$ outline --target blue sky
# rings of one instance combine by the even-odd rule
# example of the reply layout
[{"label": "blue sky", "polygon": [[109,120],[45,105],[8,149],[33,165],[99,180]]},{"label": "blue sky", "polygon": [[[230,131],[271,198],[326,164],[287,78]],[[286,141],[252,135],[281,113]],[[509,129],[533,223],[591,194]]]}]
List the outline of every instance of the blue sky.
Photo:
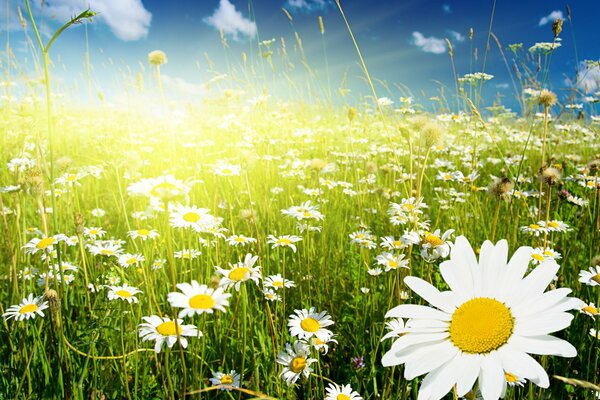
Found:
[{"label": "blue sky", "polygon": [[[34,11],[46,36],[65,20],[88,4],[100,13],[88,27],[90,55],[94,92],[101,91],[110,99],[141,71],[150,88],[153,76],[146,60],[148,52],[161,48],[170,60],[162,67],[166,90],[171,98],[181,96],[192,98],[206,95],[206,82],[218,74],[228,74],[229,78],[221,82],[222,86],[267,92],[280,96],[297,97],[299,92],[307,102],[323,95],[328,81],[333,90],[345,85],[351,90],[350,100],[371,93],[364,81],[351,40],[335,3],[330,0],[49,0],[42,9],[39,0],[32,0]],[[454,92],[453,74],[444,38],[451,40],[458,75],[482,71],[488,30],[493,6],[493,1],[422,0],[404,1],[342,0],[342,4],[371,74],[375,78],[378,95],[391,97],[394,101],[407,90],[423,101],[438,94],[441,86],[450,97]],[[566,80],[574,78],[578,60],[600,58],[600,36],[591,15],[598,15],[600,4],[593,0],[575,0],[570,6],[573,24],[567,20],[565,1],[498,1],[495,9],[492,30],[499,39],[511,69],[514,56],[506,47],[513,43],[523,43],[525,51],[537,42],[550,42],[553,38],[551,27],[554,17],[562,15],[564,19],[561,47],[553,53],[547,86],[564,96],[568,94]],[[52,50],[53,72],[62,89],[74,93],[85,89],[85,31],[81,25],[65,32]],[[17,5],[25,12],[24,0],[4,0],[0,10],[1,43],[3,49],[8,39],[17,60],[10,75],[24,78],[35,75],[30,51],[17,12]],[[485,98],[488,105],[498,96],[507,104],[514,106],[514,93],[509,74],[496,44],[492,39],[484,71],[496,77],[486,85]],[[257,42],[276,38],[272,46],[275,74],[257,52],[266,50]],[[295,30],[302,41],[306,62],[314,73],[308,90],[308,74],[296,45]],[[586,84],[592,93],[598,90],[596,81],[600,71],[593,71],[586,76]],[[244,71],[242,51],[255,63],[255,68]],[[218,28],[223,29],[229,48],[223,49]],[[321,36],[317,20],[320,15],[324,20],[325,34]],[[285,63],[281,55],[283,37],[288,55]],[[291,24],[281,8],[289,11],[293,19]],[[474,30],[473,41],[467,37],[470,27]],[[526,64],[535,70],[535,58]],[[516,61],[521,67],[522,53]],[[291,89],[290,81],[299,89]],[[472,54],[477,48],[477,60]]]}]

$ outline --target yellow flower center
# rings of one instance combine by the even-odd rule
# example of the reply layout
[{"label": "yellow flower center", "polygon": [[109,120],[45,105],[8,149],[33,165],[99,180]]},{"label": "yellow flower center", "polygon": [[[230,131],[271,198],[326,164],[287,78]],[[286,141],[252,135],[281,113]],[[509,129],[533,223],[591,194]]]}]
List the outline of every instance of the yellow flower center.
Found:
[{"label": "yellow flower center", "polygon": [[131,258],[129,258],[126,262],[127,265],[131,265],[136,263],[137,262],[137,258],[133,257]]},{"label": "yellow flower center", "polygon": [[415,209],[415,206],[413,204],[407,203],[408,204],[404,204],[403,207],[406,210],[411,211]]},{"label": "yellow flower center", "polygon": [[553,228],[557,228],[561,225],[560,224],[554,221],[550,221],[548,224],[549,227]]},{"label": "yellow flower center", "polygon": [[245,238],[241,237],[236,237],[235,240],[235,242],[239,243],[243,243],[247,240]]},{"label": "yellow flower center", "polygon": [[397,262],[393,260],[389,260],[388,265],[390,268],[395,269],[398,267],[398,263]]},{"label": "yellow flower center", "polygon": [[114,255],[114,251],[113,251],[109,249],[103,249],[99,252],[103,255]]},{"label": "yellow flower center", "polygon": [[129,291],[122,289],[121,289],[117,291],[116,290],[115,294],[120,297],[129,298],[133,297],[132,296],[132,295]]},{"label": "yellow flower center", "polygon": [[212,296],[205,294],[199,294],[195,295],[189,299],[189,305],[191,308],[198,309],[209,309],[213,307],[215,303],[215,302]]},{"label": "yellow flower center", "polygon": [[511,373],[507,372],[505,372],[505,378],[507,382],[513,383],[518,381],[518,377]]},{"label": "yellow flower center", "polygon": [[320,325],[319,321],[315,320],[314,318],[308,317],[302,320],[300,325],[303,330],[307,332],[315,332],[319,330],[320,329]]},{"label": "yellow flower center", "polygon": [[39,249],[45,249],[54,244],[56,238],[50,237],[42,239],[37,243],[36,248]]},{"label": "yellow flower center", "polygon": [[74,182],[76,179],[76,175],[72,174],[71,174],[67,176],[67,181],[72,182]]},{"label": "yellow flower center", "polygon": [[96,235],[98,234],[98,230],[96,229],[91,229],[90,231],[89,229],[89,234],[92,235]]},{"label": "yellow flower center", "polygon": [[598,274],[597,274],[591,277],[591,280],[599,284],[600,284],[600,273]]},{"label": "yellow flower center", "polygon": [[533,255],[532,253],[532,258],[538,261],[544,261],[544,256],[538,253],[534,253]]},{"label": "yellow flower center", "polygon": [[174,321],[168,321],[162,323],[156,327],[157,332],[163,336],[170,336],[177,335],[177,334],[181,335],[182,331],[181,326],[177,325],[176,325]]},{"label": "yellow flower center", "polygon": [[220,383],[224,385],[231,385],[233,382],[233,378],[231,375],[227,374],[225,375],[223,375],[220,380]]},{"label": "yellow flower center", "polygon": [[282,281],[275,281],[271,284],[275,287],[279,287],[280,288],[284,286],[284,282]]},{"label": "yellow flower center", "polygon": [[284,238],[282,239],[280,239],[276,242],[280,245],[290,245],[292,243],[290,239]]},{"label": "yellow flower center", "polygon": [[311,213],[308,211],[304,211],[303,213],[303,217],[306,218],[307,218],[311,217]]},{"label": "yellow flower center", "polygon": [[582,311],[586,312],[593,315],[597,315],[598,313],[598,309],[590,305],[583,307]]},{"label": "yellow flower center", "polygon": [[336,400],[350,400],[350,397],[344,394],[338,394],[336,398]]},{"label": "yellow flower center", "polygon": [[545,250],[543,254],[545,255],[543,256],[553,256],[554,254],[553,252],[549,250]]},{"label": "yellow flower center", "polygon": [[146,229],[139,229],[138,231],[137,229],[137,234],[141,236],[145,236],[149,235],[150,231]]},{"label": "yellow flower center", "polygon": [[425,242],[430,244],[431,246],[435,247],[439,246],[443,244],[443,240],[439,237],[433,234],[429,233],[425,235],[424,240]]},{"label": "yellow flower center", "polygon": [[195,223],[196,222],[200,219],[200,215],[198,213],[194,212],[188,212],[183,215],[183,220],[187,222]]},{"label": "yellow flower center", "polygon": [[529,228],[533,230],[537,230],[541,229],[541,226],[537,224],[531,224],[530,223]]},{"label": "yellow flower center", "polygon": [[248,268],[244,267],[239,267],[230,271],[228,278],[232,280],[235,281],[242,281],[250,271]]},{"label": "yellow flower center", "polygon": [[227,168],[223,168],[221,172],[226,175],[232,174],[232,170]]},{"label": "yellow flower center", "polygon": [[510,311],[503,303],[491,298],[479,297],[470,300],[462,304],[453,314],[449,329],[450,338],[454,345],[464,352],[475,354],[486,354],[501,347],[506,344],[513,332],[514,324],[514,320]]},{"label": "yellow flower center", "polygon": [[39,307],[35,304],[28,304],[20,308],[19,313],[21,314],[32,313],[38,310]]},{"label": "yellow flower center", "polygon": [[398,240],[396,241],[394,241],[393,244],[394,247],[398,248],[402,246],[402,242]]},{"label": "yellow flower center", "polygon": [[169,192],[173,191],[177,189],[175,185],[171,183],[167,182],[163,182],[159,184],[154,186],[149,192],[151,196],[156,197],[162,197],[169,194]]},{"label": "yellow flower center", "polygon": [[307,363],[305,358],[303,357],[295,357],[290,363],[289,367],[291,371],[295,373],[299,373],[303,371],[305,368]]}]

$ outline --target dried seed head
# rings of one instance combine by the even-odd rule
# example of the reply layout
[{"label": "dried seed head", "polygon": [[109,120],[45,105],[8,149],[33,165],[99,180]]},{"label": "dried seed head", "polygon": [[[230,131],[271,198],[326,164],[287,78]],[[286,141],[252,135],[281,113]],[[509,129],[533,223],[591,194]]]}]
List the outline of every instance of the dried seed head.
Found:
[{"label": "dried seed head", "polygon": [[82,234],[84,230],[85,221],[84,216],[80,213],[75,213],[74,216],[74,223],[77,234]]},{"label": "dried seed head", "polygon": [[240,211],[240,218],[244,220],[253,220],[254,218],[254,214],[252,210],[250,209],[243,209],[241,210]]},{"label": "dried seed head", "polygon": [[495,179],[489,187],[488,190],[491,195],[498,198],[504,198],[508,196],[508,195],[514,187],[514,183],[510,179],[505,177]]},{"label": "dried seed head", "polygon": [[377,172],[378,168],[377,164],[375,162],[369,161],[371,162],[367,162],[365,169],[369,174],[373,174]]},{"label": "dried seed head", "polygon": [[562,30],[563,20],[560,18],[558,18],[553,22],[552,29],[555,38],[558,37]]},{"label": "dried seed head", "polygon": [[210,277],[210,282],[209,284],[211,288],[215,289],[219,287],[221,279],[218,276],[214,275]]},{"label": "dried seed head", "polygon": [[549,107],[557,103],[557,98],[555,94],[553,92],[546,89],[543,89],[540,93],[538,101],[538,104],[547,107]]},{"label": "dried seed head", "polygon": [[327,162],[321,159],[312,159],[310,163],[310,168],[312,168],[314,170],[321,171],[327,164]]},{"label": "dried seed head", "polygon": [[159,66],[167,63],[168,60],[166,55],[163,51],[159,50],[154,50],[148,54],[148,59],[149,63],[155,66]]},{"label": "dried seed head", "polygon": [[561,178],[561,173],[559,169],[552,167],[548,167],[541,170],[539,174],[539,178],[541,182],[551,186],[555,185],[560,182]]},{"label": "dried seed head", "polygon": [[358,115],[358,111],[356,108],[352,107],[350,107],[348,111],[348,118],[350,121],[351,123]]},{"label": "dried seed head", "polygon": [[588,163],[588,167],[590,171],[595,173],[599,171],[600,171],[600,159],[594,159]]},{"label": "dried seed head", "polygon": [[56,165],[59,170],[65,170],[71,165],[72,161],[73,160],[69,157],[65,156],[56,160]]},{"label": "dried seed head", "polygon": [[472,27],[469,30],[469,40],[471,41],[473,39],[474,31]]},{"label": "dried seed head", "polygon": [[26,185],[30,188],[33,193],[37,194],[43,192],[43,177],[41,169],[37,166],[26,171],[25,177],[25,181]]},{"label": "dried seed head", "polygon": [[50,310],[53,312],[58,312],[60,309],[60,299],[57,292],[56,291],[52,289],[48,289],[45,293],[45,297],[47,298],[49,305]]},{"label": "dried seed head", "polygon": [[426,147],[436,146],[442,143],[444,134],[443,128],[439,125],[433,122],[429,121],[424,125],[422,126],[421,131],[421,136],[425,143]]}]

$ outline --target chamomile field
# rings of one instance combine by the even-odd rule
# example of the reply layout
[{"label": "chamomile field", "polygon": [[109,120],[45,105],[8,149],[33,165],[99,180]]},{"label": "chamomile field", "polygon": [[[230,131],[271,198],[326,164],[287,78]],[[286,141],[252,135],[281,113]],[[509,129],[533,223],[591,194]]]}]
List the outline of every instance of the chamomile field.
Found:
[{"label": "chamomile field", "polygon": [[[327,74],[308,57],[290,5],[277,15],[292,27],[276,40],[250,40],[239,54],[229,48],[226,29],[215,40],[228,57],[222,71],[208,59],[209,74],[200,94],[184,97],[173,88],[168,52],[152,48],[137,64],[119,67],[118,91],[99,91],[88,52],[83,76],[62,76],[54,49],[64,31],[81,39],[102,15],[85,8],[44,34],[38,5],[22,0],[17,11],[29,62],[7,45],[3,67],[0,136],[0,399],[314,399],[337,400],[386,399],[597,399],[600,394],[598,303],[600,299],[600,118],[595,115],[598,93],[577,87],[577,80],[599,69],[598,61],[586,61],[569,91],[553,91],[549,75],[572,15],[554,16],[543,29],[547,42],[501,44],[491,30],[481,33],[481,54],[465,51],[471,70],[457,71],[452,41],[442,42],[450,84],[427,96],[378,80],[362,53],[343,3],[332,2],[329,18],[341,21],[343,40],[350,43],[361,92],[348,86],[352,74]],[[501,53],[512,93],[509,106],[483,89],[497,78],[486,72],[483,52]],[[313,20],[323,61],[328,59],[327,37],[322,17]],[[462,39],[474,41],[472,29]]]}]

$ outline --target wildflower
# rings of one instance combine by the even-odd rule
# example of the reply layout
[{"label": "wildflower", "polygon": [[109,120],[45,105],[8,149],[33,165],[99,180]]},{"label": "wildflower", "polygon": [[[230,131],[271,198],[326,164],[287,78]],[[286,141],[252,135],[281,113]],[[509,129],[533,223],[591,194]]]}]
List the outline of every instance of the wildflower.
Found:
[{"label": "wildflower", "polygon": [[292,206],[285,210],[281,210],[281,213],[297,219],[299,221],[308,219],[321,220],[325,217],[318,210],[318,206],[312,205],[310,200],[304,203],[300,206]]},{"label": "wildflower", "polygon": [[380,246],[388,250],[400,250],[406,247],[406,245],[402,240],[398,239],[396,239],[392,236],[387,236],[383,238],[380,244]]},{"label": "wildflower", "polygon": [[209,288],[205,285],[200,285],[197,281],[193,280],[191,284],[187,283],[180,283],[175,286],[184,293],[172,292],[168,294],[167,298],[172,307],[180,308],[178,316],[180,318],[190,317],[196,314],[200,315],[204,313],[212,314],[216,310],[224,312],[229,303],[228,299],[232,295],[224,292],[223,288]]},{"label": "wildflower", "polygon": [[538,104],[547,107],[549,107],[553,105],[557,102],[557,99],[556,94],[546,89],[542,89],[542,90],[539,95],[538,100]]},{"label": "wildflower", "polygon": [[537,247],[533,249],[531,257],[532,257],[532,263],[537,265],[548,259],[556,260],[561,258],[561,254],[550,248]]},{"label": "wildflower", "polygon": [[249,237],[242,235],[232,235],[226,239],[229,245],[237,247],[238,246],[243,246],[258,241],[254,238]]},{"label": "wildflower", "polygon": [[357,370],[361,369],[365,367],[364,358],[364,356],[360,355],[361,356],[356,356],[351,359],[352,365],[355,370]]},{"label": "wildflower", "polygon": [[513,386],[511,387],[518,386],[523,387],[526,382],[526,380],[515,375],[509,372],[505,372],[505,379],[508,385],[509,386]]},{"label": "wildflower", "polygon": [[295,286],[295,283],[282,277],[281,274],[266,276],[263,283],[266,288],[272,288],[276,290],[283,288],[290,288]]},{"label": "wildflower", "polygon": [[130,195],[136,195],[148,197],[152,199],[165,200],[172,200],[187,195],[191,188],[189,184],[177,179],[172,175],[165,175],[155,178],[144,179],[128,186],[127,190]]},{"label": "wildflower", "polygon": [[298,236],[294,235],[285,235],[277,237],[273,235],[268,235],[268,243],[273,245],[272,248],[281,247],[289,247],[293,250],[294,254],[297,250],[295,243],[302,240],[302,238]]},{"label": "wildflower", "polygon": [[580,308],[580,312],[594,318],[598,315],[599,312],[598,309],[594,303],[590,303],[589,305],[584,303],[582,308]]},{"label": "wildflower", "polygon": [[528,233],[536,236],[537,237],[541,234],[545,233],[547,231],[545,227],[540,224],[539,222],[536,224],[531,224],[527,226],[523,226],[519,228],[522,232]]},{"label": "wildflower", "polygon": [[100,208],[96,208],[90,211],[91,215],[98,218],[104,217],[106,213],[106,211]]},{"label": "wildflower", "polygon": [[20,304],[10,306],[2,316],[7,320],[13,318],[18,321],[33,319],[37,315],[44,318],[44,314],[43,310],[48,308],[48,302],[43,301],[43,296],[35,297],[31,293],[27,298],[23,298]]},{"label": "wildflower", "polygon": [[269,301],[281,301],[282,298],[274,290],[269,288],[265,288],[263,291],[264,298]]},{"label": "wildflower", "polygon": [[214,172],[216,175],[223,176],[239,176],[241,172],[241,168],[240,165],[235,164],[221,163],[215,168]]},{"label": "wildflower", "polygon": [[313,348],[319,352],[325,354],[327,354],[329,349],[329,345],[332,343],[338,343],[338,342],[334,337],[336,336],[332,333],[326,340],[322,340],[316,337],[317,336],[312,337],[309,341]]},{"label": "wildflower", "polygon": [[391,253],[385,252],[376,257],[377,263],[385,268],[385,272],[389,272],[389,271],[398,269],[399,268],[408,268],[409,260],[405,258],[405,254],[399,254],[395,255]]},{"label": "wildflower", "polygon": [[40,251],[47,253],[51,253],[54,249],[55,245],[62,241],[67,241],[67,236],[63,234],[58,234],[53,236],[39,238],[35,238],[29,241],[23,248],[25,251],[25,253],[33,255]]},{"label": "wildflower", "polygon": [[163,343],[167,342],[167,347],[171,348],[179,340],[182,347],[186,349],[188,343],[186,337],[200,337],[203,335],[193,324],[183,325],[183,320],[179,319],[174,321],[166,317],[161,317],[154,315],[141,318],[146,322],[139,325],[139,337],[144,341],[151,340],[155,340],[154,352],[160,353]]},{"label": "wildflower", "polygon": [[186,229],[190,228],[198,232],[203,232],[210,228],[216,227],[218,225],[218,221],[213,215],[209,214],[210,210],[205,208],[200,208],[193,206],[174,205],[171,209],[169,221],[170,225],[175,228]]},{"label": "wildflower", "polygon": [[118,264],[122,266],[123,268],[127,268],[133,266],[137,266],[145,261],[144,255],[140,254],[134,254],[124,253],[126,254],[119,255],[117,260]]},{"label": "wildflower", "polygon": [[239,290],[241,283],[251,280],[258,284],[259,279],[261,279],[260,266],[253,267],[259,256],[252,256],[252,254],[248,253],[243,261],[236,264],[233,264],[231,270],[226,270],[219,267],[215,267],[218,273],[223,276],[220,283],[220,286],[224,286],[228,289],[234,286],[237,292]]},{"label": "wildflower", "polygon": [[423,235],[421,245],[422,248],[421,255],[425,261],[432,262],[440,258],[446,258],[450,252],[450,247],[451,243],[447,240],[454,231],[453,229],[447,230],[442,236],[439,229],[432,233],[427,232]]},{"label": "wildflower", "polygon": [[588,271],[580,271],[579,278],[579,282],[583,283],[589,286],[600,286],[600,266],[591,266]]},{"label": "wildflower", "polygon": [[357,392],[353,390],[349,384],[340,386],[334,383],[329,383],[326,389],[326,395],[325,400],[362,400],[362,398]]},{"label": "wildflower", "polygon": [[220,386],[220,390],[225,390],[229,391],[233,388],[239,388],[241,380],[241,375],[234,370],[232,370],[228,373],[218,372],[213,372],[212,375],[213,375],[210,379],[210,383],[214,386]]},{"label": "wildflower", "polygon": [[149,239],[154,239],[160,236],[160,235],[157,231],[153,229],[149,229],[141,228],[142,229],[133,230],[128,232],[128,236],[129,236],[133,239],[141,239],[145,241]]},{"label": "wildflower", "polygon": [[566,232],[572,230],[567,224],[561,221],[555,220],[551,220],[546,223],[546,221],[542,221],[538,222],[538,226],[539,225],[543,228],[544,228],[549,232]]},{"label": "wildflower", "polygon": [[121,254],[123,250],[119,244],[106,241],[101,242],[96,242],[95,244],[88,246],[88,249],[92,255],[100,255],[108,257],[114,256],[117,257]]},{"label": "wildflower", "polygon": [[276,359],[276,363],[283,365],[284,367],[280,375],[286,382],[288,386],[292,385],[302,376],[307,379],[313,371],[310,365],[318,360],[309,357],[310,354],[308,345],[297,340],[292,347],[289,343],[286,343],[285,350],[280,351]]},{"label": "wildflower", "polygon": [[138,302],[138,300],[135,296],[136,294],[141,293],[141,290],[131,286],[125,284],[122,286],[108,286],[109,290],[108,295],[108,300],[113,300],[120,299],[128,302],[129,304]]},{"label": "wildflower", "polygon": [[288,325],[291,336],[301,339],[309,339],[314,336],[324,341],[333,334],[331,331],[325,328],[334,324],[327,312],[316,313],[314,308],[312,306],[309,310],[303,309],[294,311],[296,315],[290,315],[290,319]]},{"label": "wildflower", "polygon": [[461,236],[456,239],[449,260],[440,264],[440,273],[451,289],[443,293],[422,279],[407,276],[404,281],[407,285],[436,308],[405,304],[396,307],[387,313],[385,317],[410,318],[416,328],[408,328],[405,334],[397,339],[382,360],[384,366],[405,364],[404,377],[409,380],[426,373],[419,390],[419,398],[440,399],[455,386],[458,397],[470,391],[478,376],[481,391],[485,399],[498,399],[506,388],[505,372],[527,379],[541,387],[549,387],[549,378],[542,366],[527,353],[574,357],[578,352],[569,342],[548,335],[567,327],[573,318],[567,311],[581,307],[581,300],[567,297],[570,289],[558,289],[543,293],[560,267],[554,260],[546,260],[523,279],[531,257],[532,248],[520,247],[507,263],[508,245],[504,239],[495,245],[488,241],[483,243],[478,263],[475,253],[466,238]]},{"label": "wildflower", "polygon": [[174,258],[189,260],[194,259],[200,256],[201,254],[200,250],[194,249],[182,249],[182,250],[174,252]]},{"label": "wildflower", "polygon": [[385,334],[381,340],[382,341],[391,338],[397,338],[401,336],[407,332],[407,328],[402,318],[393,318],[393,319],[385,323],[385,326],[389,333]]}]

